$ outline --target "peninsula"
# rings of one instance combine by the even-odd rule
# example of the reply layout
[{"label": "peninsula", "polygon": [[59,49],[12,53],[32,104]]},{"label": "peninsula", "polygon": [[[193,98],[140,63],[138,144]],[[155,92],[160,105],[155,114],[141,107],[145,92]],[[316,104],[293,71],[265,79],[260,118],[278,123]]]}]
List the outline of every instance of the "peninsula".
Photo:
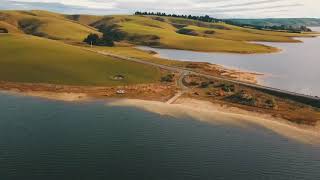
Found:
[{"label": "peninsula", "polygon": [[184,17],[137,13],[133,15],[114,15],[104,16],[82,15],[67,15],[44,11],[0,11],[0,89],[32,95],[65,100],[78,100],[92,98],[123,98],[149,100],[171,103],[178,103],[180,99],[192,99],[208,101],[214,104],[270,116],[289,121],[293,123],[311,126],[317,126],[320,121],[320,102],[319,98],[284,91],[258,85],[256,79],[257,73],[244,72],[228,69],[219,65],[206,63],[177,61],[157,57],[156,52],[139,50],[135,47],[140,45],[153,47],[196,51],[203,52],[222,52],[243,54],[264,53],[273,53],[281,51],[274,47],[253,43],[255,41],[300,43],[293,37],[315,37],[316,33],[307,31],[303,32],[292,32],[285,30],[258,29],[251,27],[232,25],[222,21],[215,22]]}]

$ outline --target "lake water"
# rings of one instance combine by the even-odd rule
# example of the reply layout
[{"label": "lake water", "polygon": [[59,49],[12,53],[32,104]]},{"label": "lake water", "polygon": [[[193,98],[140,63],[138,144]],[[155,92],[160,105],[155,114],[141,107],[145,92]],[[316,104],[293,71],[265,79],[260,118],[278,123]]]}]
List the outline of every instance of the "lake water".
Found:
[{"label": "lake water", "polygon": [[302,144],[275,134],[268,130],[257,128],[244,128],[210,124],[198,121],[191,118],[175,118],[156,114],[129,107],[114,107],[106,106],[104,102],[69,103],[52,101],[28,97],[14,96],[0,93],[0,180],[7,180],[68,180],[72,179],[83,180],[97,180],[106,179],[129,180],[153,179],[166,180],[191,180],[234,179],[243,180],[272,179],[291,180],[296,179],[313,180],[320,179],[320,146]]},{"label": "lake water", "polygon": [[[309,95],[320,96],[320,37],[316,38],[303,38],[304,43],[262,43],[264,44],[276,47],[284,50],[280,53],[268,54],[254,54],[248,55],[242,54],[220,53],[205,53],[179,50],[165,49],[160,49],[145,47],[140,47],[140,48],[153,51],[158,52],[161,57],[170,59],[197,62],[207,62],[215,64],[220,64],[228,67],[250,71],[263,73],[266,75],[261,80],[263,84],[272,87],[301,93]],[[314,28],[315,31],[320,31],[320,28]]]}]

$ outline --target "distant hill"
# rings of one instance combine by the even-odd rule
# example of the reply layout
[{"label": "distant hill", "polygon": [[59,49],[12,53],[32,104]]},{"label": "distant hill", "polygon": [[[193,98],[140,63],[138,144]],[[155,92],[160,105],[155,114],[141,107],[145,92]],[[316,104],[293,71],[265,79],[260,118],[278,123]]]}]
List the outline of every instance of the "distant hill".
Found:
[{"label": "distant hill", "polygon": [[261,26],[278,26],[282,25],[289,26],[307,26],[311,27],[320,26],[320,19],[310,18],[271,18],[269,19],[229,19],[232,20],[234,22],[244,24],[254,25]]}]

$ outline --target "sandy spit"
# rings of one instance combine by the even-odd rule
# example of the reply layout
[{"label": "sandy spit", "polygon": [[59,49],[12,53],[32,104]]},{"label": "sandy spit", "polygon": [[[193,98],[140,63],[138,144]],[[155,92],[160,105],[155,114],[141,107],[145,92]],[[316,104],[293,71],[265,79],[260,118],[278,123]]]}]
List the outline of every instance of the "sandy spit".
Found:
[{"label": "sandy spit", "polygon": [[309,144],[320,144],[320,130],[319,126],[317,127],[298,126],[285,120],[277,119],[270,116],[256,113],[252,113],[241,109],[222,106],[209,102],[186,98],[181,98],[174,104],[167,104],[160,102],[139,100],[125,99],[114,100],[106,104],[109,106],[126,106],[139,108],[151,112],[179,118],[184,117],[190,117],[196,120],[202,121],[207,123],[230,125],[242,128],[253,128],[259,126],[278,134],[289,139],[295,140],[302,143]]}]

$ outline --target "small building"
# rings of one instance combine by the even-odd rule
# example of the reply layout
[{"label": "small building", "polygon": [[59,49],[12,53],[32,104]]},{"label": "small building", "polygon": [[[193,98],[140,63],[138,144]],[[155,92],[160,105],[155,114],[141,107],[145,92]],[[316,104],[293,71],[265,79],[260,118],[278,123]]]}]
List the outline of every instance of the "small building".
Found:
[{"label": "small building", "polygon": [[125,94],[126,93],[125,90],[117,90],[116,93],[119,94]]},{"label": "small building", "polygon": [[115,80],[123,80],[125,77],[122,75],[116,75],[112,78]]}]

